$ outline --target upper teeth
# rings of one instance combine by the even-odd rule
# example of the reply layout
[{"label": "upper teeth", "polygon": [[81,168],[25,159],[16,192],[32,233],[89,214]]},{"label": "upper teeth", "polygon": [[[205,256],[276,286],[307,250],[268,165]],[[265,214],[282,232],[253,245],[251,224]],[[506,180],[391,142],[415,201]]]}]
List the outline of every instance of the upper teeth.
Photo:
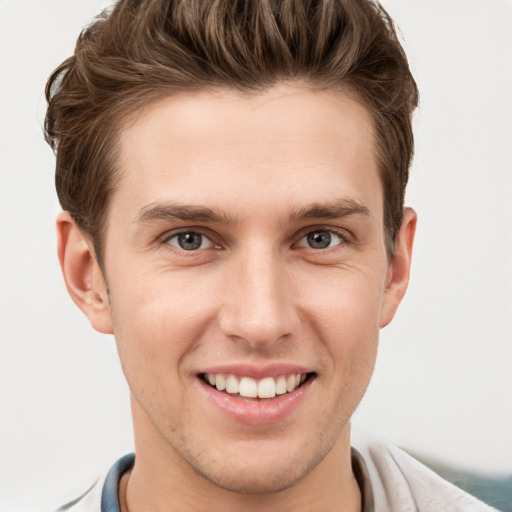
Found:
[{"label": "upper teeth", "polygon": [[214,374],[206,373],[204,376],[205,380],[220,391],[225,391],[231,394],[239,394],[244,397],[255,398],[271,398],[295,390],[306,378],[306,374],[297,373],[297,374],[284,375],[277,377],[267,377],[258,381],[252,378],[244,376],[240,378],[234,375],[228,374]]}]

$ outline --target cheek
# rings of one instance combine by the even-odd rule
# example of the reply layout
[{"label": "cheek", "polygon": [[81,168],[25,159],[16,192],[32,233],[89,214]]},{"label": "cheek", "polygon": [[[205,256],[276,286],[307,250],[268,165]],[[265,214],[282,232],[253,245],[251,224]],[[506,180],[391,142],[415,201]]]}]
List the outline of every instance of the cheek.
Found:
[{"label": "cheek", "polygon": [[349,375],[363,380],[369,379],[373,370],[378,345],[380,316],[382,305],[383,293],[380,281],[374,274],[357,271],[350,272],[345,271],[333,272],[331,276],[317,276],[308,283],[304,283],[300,289],[311,290],[303,302],[305,313],[310,320],[309,327],[313,329],[315,338],[322,341],[325,346],[325,353],[336,373],[345,379]]},{"label": "cheek", "polygon": [[185,355],[194,349],[213,314],[214,303],[204,292],[204,287],[196,281],[191,282],[187,279],[181,279],[169,272],[160,275],[156,278],[141,274],[133,278],[130,286],[112,286],[111,307],[115,335],[119,352],[125,373],[150,375],[166,381],[179,377],[180,362]]},{"label": "cheek", "polygon": [[314,318],[319,329],[325,329],[332,333],[336,332],[343,338],[350,333],[354,336],[364,336],[379,330],[380,315],[384,293],[384,278],[380,278],[376,273],[359,269],[333,269],[333,272],[317,272],[306,277],[297,289],[305,290],[303,297],[303,302]]}]

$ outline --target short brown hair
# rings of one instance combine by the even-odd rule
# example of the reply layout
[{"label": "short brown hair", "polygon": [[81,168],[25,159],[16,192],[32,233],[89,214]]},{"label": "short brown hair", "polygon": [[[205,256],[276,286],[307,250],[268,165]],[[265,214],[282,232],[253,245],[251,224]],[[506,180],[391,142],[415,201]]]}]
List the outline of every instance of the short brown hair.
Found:
[{"label": "short brown hair", "polygon": [[116,138],[123,120],[130,114],[152,101],[178,92],[228,88],[249,92],[263,91],[280,82],[297,82],[315,88],[351,91],[372,115],[376,132],[376,143],[384,195],[384,228],[388,254],[392,256],[394,243],[402,220],[405,190],[413,153],[412,114],[418,102],[418,92],[391,18],[375,0],[119,0],[111,10],[103,12],[79,37],[74,54],[55,70],[47,83],[46,96],[49,104],[45,124],[45,137],[56,153],[56,186],[61,206],[69,212],[81,230],[92,239],[100,265],[109,198],[116,186]]}]

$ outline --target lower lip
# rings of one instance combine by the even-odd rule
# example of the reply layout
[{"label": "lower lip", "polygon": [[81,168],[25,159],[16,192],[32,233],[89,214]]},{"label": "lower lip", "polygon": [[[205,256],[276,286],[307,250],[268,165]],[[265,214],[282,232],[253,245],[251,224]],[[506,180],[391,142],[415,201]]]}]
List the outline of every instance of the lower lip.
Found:
[{"label": "lower lip", "polygon": [[236,395],[231,395],[225,392],[219,391],[206,383],[198,376],[202,388],[211,402],[227,416],[239,422],[254,425],[265,425],[280,422],[293,412],[301,403],[312,382],[315,379],[310,378],[303,383],[300,387],[291,392],[279,395],[272,399],[258,400],[246,400]]}]

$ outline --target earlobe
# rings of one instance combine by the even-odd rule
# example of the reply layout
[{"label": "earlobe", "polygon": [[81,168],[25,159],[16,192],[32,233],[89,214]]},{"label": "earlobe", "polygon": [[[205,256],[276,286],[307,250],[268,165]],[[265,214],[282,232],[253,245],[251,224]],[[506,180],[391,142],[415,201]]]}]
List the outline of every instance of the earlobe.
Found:
[{"label": "earlobe", "polygon": [[88,318],[92,325],[97,331],[108,334],[113,333],[107,289],[101,270],[94,254],[90,248],[85,238],[68,212],[61,212],[57,219],[58,255],[63,275],[68,292],[75,303]]},{"label": "earlobe", "polygon": [[417,216],[415,212],[412,208],[405,208],[403,220],[397,238],[395,246],[395,252],[390,264],[389,269],[387,285],[382,306],[380,327],[382,328],[389,324],[393,318],[403,298],[408,287],[415,231],[417,220]]}]

